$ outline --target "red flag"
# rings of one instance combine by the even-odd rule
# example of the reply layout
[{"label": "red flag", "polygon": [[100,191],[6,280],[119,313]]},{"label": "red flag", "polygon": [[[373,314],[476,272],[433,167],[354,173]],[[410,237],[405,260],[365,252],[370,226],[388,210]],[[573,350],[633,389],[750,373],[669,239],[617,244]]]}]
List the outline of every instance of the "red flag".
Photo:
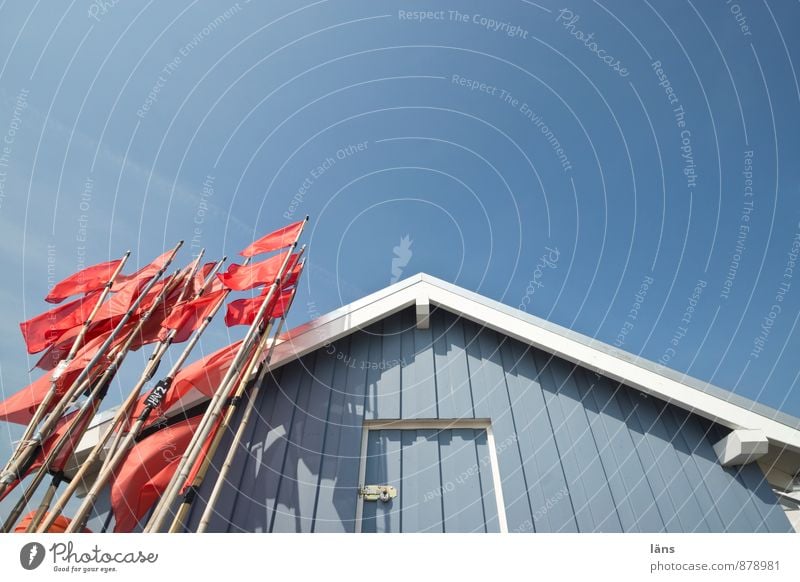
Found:
[{"label": "red flag", "polygon": [[150,435],[135,445],[129,452],[123,464],[119,467],[111,484],[111,505],[115,519],[114,532],[131,532],[156,501],[164,492],[177,467],[178,462],[189,443],[201,420],[203,415],[198,415],[192,418],[166,427]]},{"label": "red flag", "polygon": [[[241,345],[241,340],[224,347],[201,359],[181,369],[175,376],[169,390],[162,400],[158,408],[153,411],[152,417],[161,416],[177,403],[193,389],[195,389],[205,396],[211,397],[218,388]],[[144,394],[139,400],[131,418],[138,418],[145,406],[145,401],[148,395]]]},{"label": "red flag", "polygon": [[[251,289],[261,285],[271,284],[275,279],[289,251],[287,251],[255,264],[243,266],[236,264],[232,264],[225,273],[216,275],[228,289],[241,291]],[[290,259],[286,272],[291,271],[300,256],[296,252]]]},{"label": "red flag", "polygon": [[[76,337],[80,331],[81,326],[77,326],[65,332],[59,337],[57,342],[48,348],[36,363],[35,367],[45,370],[52,370],[61,360],[65,359],[71,349]],[[91,325],[85,334],[83,346],[89,345],[93,341],[99,339],[100,343],[108,337],[121,318],[121,316],[103,321],[99,321]]]},{"label": "red flag", "polygon": [[[206,279],[216,265],[216,262],[210,262],[203,265],[203,267],[195,274],[190,296],[196,295],[203,287]],[[223,286],[217,277],[214,277],[209,283],[208,287],[204,291],[204,293],[209,293],[223,288]]]},{"label": "red flag", "polygon": [[50,303],[59,303],[68,297],[80,293],[86,293],[101,289],[109,281],[115,270],[120,265],[121,260],[116,260],[91,266],[84,269],[68,277],[55,285],[50,291],[44,300]]},{"label": "red flag", "polygon": [[[49,454],[53,451],[57,443],[66,433],[79,411],[75,411],[61,418],[57,424],[53,432],[44,442],[41,448],[36,454],[35,459],[28,469],[22,474],[22,479],[40,468]],[[93,414],[86,414],[72,432],[67,442],[50,464],[49,471],[55,473],[62,471],[81,439],[85,428],[92,419]],[[17,485],[21,479],[16,479],[6,491],[0,497],[0,501]]]},{"label": "red flag", "polygon": [[116,279],[112,287],[112,291],[118,291],[126,283],[130,281],[141,281],[149,279],[154,275],[164,266],[174,250],[169,250],[155,259],[148,265],[131,275],[119,275]]},{"label": "red flag", "polygon": [[240,252],[240,256],[249,257],[264,253],[272,252],[286,247],[295,242],[306,220],[302,220],[284,227],[266,235],[253,243]]},{"label": "red flag", "polygon": [[[265,294],[256,297],[236,300],[228,304],[225,319],[225,324],[229,327],[237,325],[251,325],[255,319],[256,315],[264,300]],[[294,289],[290,289],[282,292],[277,301],[273,298],[272,303],[272,307],[267,309],[266,313],[268,318],[279,318],[284,315],[294,294]]]},{"label": "red flag", "polygon": [[[0,420],[25,425],[30,421],[38,407],[43,401],[50,388],[52,374],[46,373],[26,387],[13,394],[0,403]],[[58,400],[64,394],[83,369],[79,364],[67,368],[62,374],[56,383],[56,390],[57,398],[53,400],[53,406]]]},{"label": "red flag", "polygon": [[188,340],[192,332],[198,328],[214,309],[219,301],[224,297],[226,290],[222,290],[206,293],[198,298],[182,302],[174,307],[171,313],[162,323],[162,327],[166,329],[161,338],[166,337],[167,330],[177,330],[172,342],[179,343]]},{"label": "red flag", "polygon": [[80,328],[89,316],[97,301],[99,293],[93,291],[87,295],[48,311],[19,324],[29,354],[37,353],[54,344],[63,333],[76,326]]}]

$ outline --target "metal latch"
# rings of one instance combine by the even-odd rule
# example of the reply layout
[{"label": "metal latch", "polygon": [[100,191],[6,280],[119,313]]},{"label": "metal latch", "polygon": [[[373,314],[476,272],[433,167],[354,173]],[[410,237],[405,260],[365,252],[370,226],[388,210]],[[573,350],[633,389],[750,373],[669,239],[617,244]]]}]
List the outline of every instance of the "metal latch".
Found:
[{"label": "metal latch", "polygon": [[366,486],[362,486],[359,490],[359,495],[366,501],[377,501],[379,500],[385,503],[389,501],[397,496],[397,490],[395,487],[388,485],[368,485]]}]

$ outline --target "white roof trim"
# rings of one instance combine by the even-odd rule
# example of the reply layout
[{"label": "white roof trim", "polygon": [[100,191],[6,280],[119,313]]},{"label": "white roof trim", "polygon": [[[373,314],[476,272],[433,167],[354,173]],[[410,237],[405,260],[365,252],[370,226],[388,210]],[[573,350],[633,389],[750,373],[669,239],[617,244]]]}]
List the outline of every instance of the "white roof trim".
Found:
[{"label": "white roof trim", "polygon": [[606,376],[732,429],[761,429],[771,443],[800,452],[800,420],[691,378],[657,367],[655,363],[640,359],[612,347],[427,275],[420,274],[393,285],[291,330],[281,337],[283,342],[275,347],[270,368],[274,369],[416,303],[418,296],[427,296],[432,305],[441,307],[508,336]]}]

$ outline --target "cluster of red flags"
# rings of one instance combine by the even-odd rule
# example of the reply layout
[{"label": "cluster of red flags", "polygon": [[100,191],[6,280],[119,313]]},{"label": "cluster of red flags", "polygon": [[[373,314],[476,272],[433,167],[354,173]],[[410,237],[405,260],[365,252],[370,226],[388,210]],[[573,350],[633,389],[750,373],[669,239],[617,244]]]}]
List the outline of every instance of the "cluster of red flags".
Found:
[{"label": "cluster of red flags", "polygon": [[[297,240],[305,221],[300,221],[277,230],[255,241],[239,253],[244,257],[282,251],[258,262],[246,265],[231,265],[226,272],[208,280],[216,263],[204,264],[191,280],[189,267],[173,277],[154,283],[135,309],[131,309],[153,276],[163,268],[173,251],[165,253],[131,275],[116,274],[108,299],[98,305],[102,292],[120,266],[121,260],[109,261],[85,268],[53,286],[45,300],[58,306],[19,324],[29,354],[43,353],[35,366],[50,372],[65,358],[85,326],[83,342],[75,356],[58,370],[53,407],[84,370],[123,319],[129,317],[111,343],[104,359],[92,368],[89,379],[94,381],[111,362],[109,354],[130,339],[130,335],[161,293],[166,293],[162,302],[152,313],[133,340],[132,349],[170,337],[173,343],[185,342],[219,308],[230,291],[245,291],[263,287],[259,295],[234,301],[227,306],[225,321],[227,326],[252,324],[283,265],[287,265],[285,273],[265,310],[265,320],[284,316],[290,304],[303,266],[299,254],[286,249]],[[201,419],[200,415],[155,431],[133,446],[112,480],[111,501],[116,522],[115,531],[131,531],[163,492]],[[240,340],[180,369],[154,415],[160,418],[193,390],[209,398],[216,392],[241,346]],[[0,403],[0,420],[23,424],[28,423],[50,390],[53,374],[47,372],[29,385]],[[57,428],[44,442],[35,461],[26,474],[38,468],[75,418],[73,413],[63,417]],[[93,415],[89,413],[74,430],[75,442],[66,443],[49,470],[61,471]],[[144,395],[138,402],[131,418],[136,418],[146,406]]]}]

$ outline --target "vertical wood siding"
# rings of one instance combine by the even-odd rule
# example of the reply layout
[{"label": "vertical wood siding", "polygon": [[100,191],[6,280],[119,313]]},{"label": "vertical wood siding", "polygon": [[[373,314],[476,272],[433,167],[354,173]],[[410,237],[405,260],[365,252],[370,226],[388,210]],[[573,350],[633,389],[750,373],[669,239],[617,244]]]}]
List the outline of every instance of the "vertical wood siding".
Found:
[{"label": "vertical wood siding", "polygon": [[[713,423],[439,309],[433,309],[430,330],[416,330],[413,309],[408,309],[276,370],[259,392],[256,412],[209,531],[306,532],[353,532],[363,420],[491,418],[503,490],[508,528],[512,532],[723,532],[788,532],[792,528],[756,464],[724,469],[717,463],[712,445],[726,433]],[[195,526],[210,488],[208,482],[201,489],[189,523]],[[418,433],[398,436],[392,443],[431,436]],[[218,466],[224,454],[222,449],[213,463]],[[421,513],[408,519],[427,520]]]}]

